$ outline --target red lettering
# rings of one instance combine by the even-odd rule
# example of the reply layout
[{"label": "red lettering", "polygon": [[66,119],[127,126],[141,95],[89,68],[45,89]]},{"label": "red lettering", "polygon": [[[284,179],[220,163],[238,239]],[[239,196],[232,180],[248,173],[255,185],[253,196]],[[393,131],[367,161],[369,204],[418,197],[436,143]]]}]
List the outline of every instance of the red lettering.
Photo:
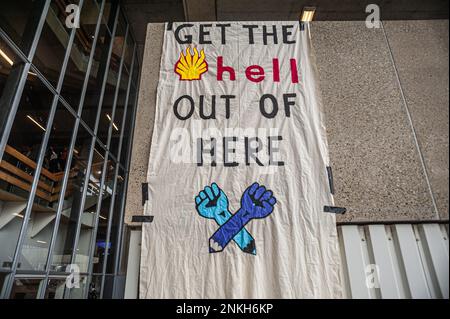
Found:
[{"label": "red lettering", "polygon": [[290,59],[291,76],[292,80],[293,83],[297,83],[299,82],[298,78],[298,74],[296,60],[294,59]]},{"label": "red lettering", "polygon": [[261,82],[264,78],[264,70],[261,66],[257,65],[252,65],[248,67],[247,67],[245,72],[246,76],[250,81],[255,82]]},{"label": "red lettering", "polygon": [[223,74],[224,72],[228,72],[230,75],[230,80],[233,81],[235,80],[235,72],[233,68],[229,66],[223,66],[223,57],[221,56],[220,55],[217,59],[217,80],[222,81],[223,81]]},{"label": "red lettering", "polygon": [[273,61],[273,78],[274,82],[279,82],[280,80],[280,73],[279,62],[277,58],[274,58]]}]

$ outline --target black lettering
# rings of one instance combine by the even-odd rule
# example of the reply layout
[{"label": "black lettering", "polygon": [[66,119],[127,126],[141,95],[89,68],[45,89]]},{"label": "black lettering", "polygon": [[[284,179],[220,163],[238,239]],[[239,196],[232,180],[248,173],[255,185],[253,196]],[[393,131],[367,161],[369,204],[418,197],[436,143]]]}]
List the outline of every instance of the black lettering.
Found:
[{"label": "black lettering", "polygon": [[[180,120],[185,120],[189,119],[192,115],[194,111],[194,100],[188,95],[183,95],[176,100],[173,106],[173,110],[176,117]],[[180,102],[182,99],[186,99],[189,101],[190,105],[190,109],[186,116],[182,116],[178,111],[178,106]]]},{"label": "black lettering", "polygon": [[184,39],[181,39],[179,34],[182,29],[186,27],[192,27],[193,25],[194,24],[182,24],[177,27],[174,33],[175,38],[179,44],[188,44],[192,43],[192,35],[186,35]]},{"label": "black lettering", "polygon": [[[264,117],[265,116],[267,118],[274,118],[276,115],[278,111],[278,104],[276,99],[273,95],[269,94],[263,94],[260,100],[260,111]],[[273,109],[271,113],[267,113],[265,109],[265,101],[266,99],[270,99],[272,101]]]},{"label": "black lettering", "polygon": [[272,32],[270,33],[267,32],[267,26],[265,25],[263,25],[263,44],[266,45],[267,45],[267,38],[268,36],[272,36],[273,38],[273,44],[277,44],[277,36],[276,27],[274,24],[272,27]]},{"label": "black lettering", "polygon": [[226,44],[226,28],[231,26],[231,24],[218,24],[215,26],[218,26],[221,30],[221,44],[224,45]]},{"label": "black lettering", "polygon": [[289,93],[287,94],[283,94],[283,98],[285,110],[286,117],[290,117],[290,107],[295,105],[295,101],[289,100],[291,98],[295,98],[296,96],[296,94],[294,93]]},{"label": "black lettering", "polygon": [[210,39],[205,39],[205,37],[210,35],[210,34],[209,30],[206,30],[206,28],[212,27],[212,24],[202,24],[200,25],[199,38],[199,43],[202,44],[210,44],[212,43]]},{"label": "black lettering", "polygon": [[253,29],[254,29],[259,27],[256,25],[243,25],[243,28],[247,28],[249,32],[249,44],[254,44],[254,40]]},{"label": "black lettering", "polygon": [[295,40],[290,40],[289,41],[288,36],[292,35],[292,31],[288,30],[293,28],[293,25],[283,25],[282,28],[283,43],[288,44],[289,44],[295,43]]}]

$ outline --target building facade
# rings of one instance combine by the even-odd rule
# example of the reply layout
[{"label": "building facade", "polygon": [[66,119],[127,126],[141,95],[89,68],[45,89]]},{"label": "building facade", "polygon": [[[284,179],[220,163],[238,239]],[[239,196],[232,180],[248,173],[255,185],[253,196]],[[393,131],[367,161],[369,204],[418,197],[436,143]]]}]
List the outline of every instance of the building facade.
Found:
[{"label": "building facade", "polygon": [[[0,284],[2,298],[112,298],[115,282],[124,271],[119,259],[123,237],[123,215],[139,74],[135,42],[127,21],[117,2],[108,0],[52,1],[4,1],[0,6],[0,106],[1,165],[0,176]],[[68,4],[77,6],[73,10],[65,12]]]}]

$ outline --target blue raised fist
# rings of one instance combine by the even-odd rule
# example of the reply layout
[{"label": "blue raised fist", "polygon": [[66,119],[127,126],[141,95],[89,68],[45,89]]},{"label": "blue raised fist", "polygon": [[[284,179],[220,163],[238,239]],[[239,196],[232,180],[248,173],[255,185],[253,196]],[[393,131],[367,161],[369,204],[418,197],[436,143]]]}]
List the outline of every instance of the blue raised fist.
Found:
[{"label": "blue raised fist", "polygon": [[206,186],[203,190],[199,192],[198,196],[195,197],[196,206],[198,213],[205,218],[214,219],[218,216],[225,218],[228,211],[228,199],[224,192],[220,189],[216,183],[214,183],[210,186]]},{"label": "blue raised fist", "polygon": [[276,200],[273,195],[272,191],[268,190],[263,186],[255,182],[251,186],[247,188],[243,195],[241,199],[241,209],[245,210],[243,216],[251,219],[256,218],[263,218],[269,215],[273,210]]}]

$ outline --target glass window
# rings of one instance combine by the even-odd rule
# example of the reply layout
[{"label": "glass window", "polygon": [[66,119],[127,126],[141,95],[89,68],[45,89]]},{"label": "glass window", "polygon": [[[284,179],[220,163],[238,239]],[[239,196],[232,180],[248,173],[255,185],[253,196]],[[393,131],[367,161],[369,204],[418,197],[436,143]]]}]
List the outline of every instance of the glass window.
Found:
[{"label": "glass window", "polygon": [[6,122],[10,111],[10,105],[12,104],[14,97],[14,93],[16,92],[22,72],[25,66],[25,64],[6,43],[0,36],[0,136],[2,136],[5,129]]},{"label": "glass window", "polygon": [[86,276],[80,276],[79,283],[78,287],[74,286],[72,288],[68,288],[66,289],[68,292],[68,298],[71,299],[84,299],[85,292],[87,283],[88,281],[88,277]]},{"label": "glass window", "polygon": [[96,24],[98,19],[99,9],[95,3],[91,0],[86,0],[83,4],[80,15],[80,28],[77,28],[66,70],[65,76],[61,90],[61,94],[75,110],[78,110],[84,80],[95,35]]},{"label": "glass window", "polygon": [[15,278],[14,282],[10,297],[12,299],[36,299],[38,294],[39,288],[41,283],[41,279],[33,279]]},{"label": "glass window", "polygon": [[130,70],[132,61],[134,46],[134,42],[132,38],[131,33],[129,33],[127,37],[126,46],[124,63],[127,70]]},{"label": "glass window", "polygon": [[57,278],[59,279],[49,279],[48,282],[45,294],[45,299],[63,299],[66,285],[66,279],[61,279]]},{"label": "glass window", "polygon": [[91,281],[89,285],[88,296],[87,298],[90,299],[96,299],[100,298],[101,284],[102,276],[100,275],[93,275],[95,276],[91,276]]},{"label": "glass window", "polygon": [[[3,220],[0,229],[0,268],[10,268],[23,219],[27,200],[30,191],[43,137],[47,127],[48,118],[53,98],[52,94],[37,77],[30,75],[24,89],[2,160],[0,166],[0,199]],[[42,180],[36,192],[38,200],[48,200],[50,187],[46,180]],[[43,167],[41,174],[46,178],[53,174]],[[40,210],[38,203],[32,210]]]},{"label": "glass window", "polygon": [[[117,5],[118,1],[110,0],[105,0],[104,10],[103,21],[108,28],[108,32],[110,33],[112,32],[115,16],[115,14],[117,9]],[[98,0],[99,6],[101,1],[99,0]]]},{"label": "glass window", "polygon": [[[115,163],[109,159],[108,159],[105,177],[105,181],[104,185],[99,217],[97,233],[95,242],[93,264],[93,273],[102,273],[103,262],[108,249],[106,246],[108,222],[111,215],[109,215],[112,202],[112,194],[114,185]],[[111,246],[111,242],[108,245],[109,249]]]},{"label": "glass window", "polygon": [[[109,45],[111,40],[111,36],[107,30],[106,25],[102,24],[100,27],[99,33],[96,44],[92,67],[90,71],[89,80],[83,105],[82,115],[82,119],[89,127],[93,129],[96,121],[98,106],[100,99],[103,80],[106,69],[106,65],[108,58]],[[107,96],[111,94],[109,91],[104,94]]]},{"label": "glass window", "polygon": [[[50,5],[42,31],[36,50],[36,52],[32,62],[43,74],[50,83],[56,88],[58,80],[61,70],[72,29],[66,26],[66,19],[69,13],[65,12],[66,7],[59,1],[53,0]],[[78,4],[78,1],[73,1],[72,4]]]},{"label": "glass window", "polygon": [[44,0],[37,0],[33,1],[27,0],[16,0],[12,1],[0,1],[0,26],[7,34],[25,54],[28,54],[38,23],[46,1]]},{"label": "glass window", "polygon": [[[97,143],[94,151],[91,172],[88,185],[85,204],[82,214],[82,222],[76,254],[75,262],[79,267],[81,272],[87,272],[88,270],[89,256],[90,250],[94,236],[93,231],[95,224],[95,218],[97,210],[98,201],[100,194],[100,187],[102,176],[102,172],[106,154],[105,156],[106,151]],[[99,218],[103,218],[102,213]]]},{"label": "glass window", "polygon": [[132,85],[130,89],[125,121],[123,125],[125,125],[124,129],[122,147],[121,145],[120,163],[125,167],[128,156],[128,150],[131,139],[133,132],[131,131],[132,127],[133,116],[134,110],[136,106],[136,88]]},{"label": "glass window", "polygon": [[122,129],[126,98],[127,94],[127,90],[129,79],[128,71],[123,67],[121,78],[118,95],[114,116],[111,133],[111,139],[109,149],[113,155],[117,157],[120,139],[120,134]]},{"label": "glass window", "polygon": [[[68,264],[70,264],[77,227],[84,184],[93,136],[81,125],[78,130],[70,168],[70,174],[68,180],[67,187],[64,196],[64,201],[62,209],[61,218],[54,250],[51,268],[52,271],[65,271]],[[91,201],[89,197],[85,202],[85,206],[91,205]]]},{"label": "glass window", "polygon": [[[12,73],[13,69],[17,72],[21,72],[22,68],[19,69],[18,66],[21,65],[23,66],[23,62],[20,59],[0,36],[0,97],[2,96],[7,82],[8,76]],[[9,90],[13,90],[17,84],[10,84],[10,88],[7,93],[11,93]],[[3,108],[3,103],[1,107]]]},{"label": "glass window", "polygon": [[[54,220],[56,216],[58,202],[69,150],[75,123],[75,118],[68,110],[65,106],[59,103],[56,110],[48,143],[45,154],[44,163],[44,168],[51,173],[45,175],[41,173],[38,188],[42,195],[36,196],[28,229],[26,238],[22,248],[20,260],[22,270],[45,270],[46,261],[49,247],[54,227]],[[67,218],[63,214],[62,219]]]},{"label": "glass window", "polygon": [[111,299],[116,296],[114,296],[114,290],[113,288],[115,280],[119,280],[119,277],[116,277],[112,275],[106,275],[105,274],[103,299]]},{"label": "glass window", "polygon": [[2,290],[3,286],[6,281],[7,275],[9,274],[2,272],[0,272],[0,293]]},{"label": "glass window", "polygon": [[114,203],[111,227],[110,244],[110,249],[107,264],[106,273],[114,273],[114,268],[116,255],[120,250],[120,243],[118,242],[120,229],[119,228],[121,220],[121,206],[123,198],[124,186],[124,172],[121,167],[118,172],[117,179],[115,195],[114,199]]},{"label": "glass window", "polygon": [[107,145],[108,140],[108,131],[111,124],[113,115],[112,113],[115,93],[120,69],[120,65],[122,56],[125,39],[125,21],[122,15],[119,15],[119,19],[115,35],[113,41],[112,51],[106,84],[104,97],[98,127],[97,136],[104,145]]}]

